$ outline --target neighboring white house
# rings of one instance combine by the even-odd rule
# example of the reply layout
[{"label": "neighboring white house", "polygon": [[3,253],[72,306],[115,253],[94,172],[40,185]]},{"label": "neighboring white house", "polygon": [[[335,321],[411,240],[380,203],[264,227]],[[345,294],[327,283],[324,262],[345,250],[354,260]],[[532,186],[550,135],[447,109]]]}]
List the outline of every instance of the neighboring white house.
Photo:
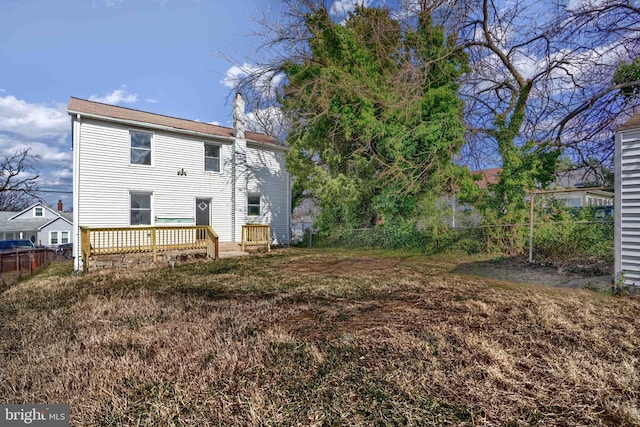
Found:
[{"label": "neighboring white house", "polygon": [[615,266],[616,280],[623,280],[626,285],[640,285],[640,114],[637,114],[617,129],[615,140],[615,191],[617,196],[614,204],[615,218]]},{"label": "neighboring white house", "polygon": [[[270,224],[272,244],[290,244],[291,212],[290,179],[284,163],[285,146],[267,135],[245,131],[239,125],[234,129],[195,121],[180,119],[71,97],[67,110],[71,117],[74,166],[73,179],[74,204],[73,209],[74,231],[79,242],[79,227],[122,227],[142,225],[210,225],[218,234],[221,242],[240,242],[242,225],[248,223]],[[80,269],[79,245],[75,245],[75,269]]]},{"label": "neighboring white house", "polygon": [[37,203],[19,212],[0,212],[0,240],[28,239],[32,241],[34,245],[50,247],[55,249],[61,244],[73,243],[74,240],[71,213],[62,211],[62,204],[59,202],[57,211],[50,207],[41,203]]}]

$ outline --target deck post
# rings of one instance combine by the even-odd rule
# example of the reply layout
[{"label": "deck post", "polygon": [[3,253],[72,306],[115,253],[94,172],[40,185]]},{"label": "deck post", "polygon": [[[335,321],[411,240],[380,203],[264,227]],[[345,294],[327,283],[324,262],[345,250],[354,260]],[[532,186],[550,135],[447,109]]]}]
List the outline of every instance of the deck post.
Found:
[{"label": "deck post", "polygon": [[151,242],[152,246],[153,262],[157,262],[157,249],[156,234],[156,230],[155,228],[151,228]]}]

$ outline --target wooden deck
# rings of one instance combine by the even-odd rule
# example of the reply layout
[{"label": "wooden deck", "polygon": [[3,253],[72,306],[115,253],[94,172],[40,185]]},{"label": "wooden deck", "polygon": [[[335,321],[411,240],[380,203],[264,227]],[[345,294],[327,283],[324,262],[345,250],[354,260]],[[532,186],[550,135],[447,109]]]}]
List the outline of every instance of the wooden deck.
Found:
[{"label": "wooden deck", "polygon": [[83,263],[83,270],[88,271],[90,262],[93,257],[103,255],[133,254],[138,253],[150,253],[153,262],[157,262],[158,252],[198,250],[206,252],[207,257],[214,259],[219,258],[219,245],[217,233],[209,226],[151,226],[147,227],[80,227],[81,233],[81,255]]},{"label": "wooden deck", "polygon": [[[271,250],[270,226],[261,224],[248,224],[242,226],[242,243],[220,242],[217,234],[210,226],[165,226],[131,227],[81,227],[81,254],[84,272],[89,271],[90,263],[98,269],[149,262],[167,261],[174,264],[179,258],[192,257],[206,257],[214,259],[246,255],[252,250]],[[145,262],[145,254],[152,255]]]}]

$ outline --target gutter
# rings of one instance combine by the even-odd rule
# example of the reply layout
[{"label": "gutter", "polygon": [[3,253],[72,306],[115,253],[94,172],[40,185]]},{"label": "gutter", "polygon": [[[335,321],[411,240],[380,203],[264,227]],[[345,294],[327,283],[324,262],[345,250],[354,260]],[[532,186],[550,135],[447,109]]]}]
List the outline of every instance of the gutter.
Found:
[{"label": "gutter", "polygon": [[[214,139],[223,140],[232,144],[235,140],[235,137],[230,137],[201,132],[182,129],[169,126],[155,124],[124,119],[115,118],[93,114],[88,114],[71,110],[67,112],[72,115],[74,114],[81,115],[86,118],[94,119],[104,121],[129,125],[134,127],[155,129],[201,137],[209,139]],[[262,144],[267,148],[268,144]],[[261,143],[256,142],[256,144],[261,144]]]}]

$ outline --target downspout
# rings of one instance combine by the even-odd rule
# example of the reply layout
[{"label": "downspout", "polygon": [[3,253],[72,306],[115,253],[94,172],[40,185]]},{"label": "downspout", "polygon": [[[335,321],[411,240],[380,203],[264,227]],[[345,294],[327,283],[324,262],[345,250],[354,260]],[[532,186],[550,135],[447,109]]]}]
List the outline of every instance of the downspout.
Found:
[{"label": "downspout", "polygon": [[232,224],[231,235],[231,241],[236,243],[236,178],[236,141],[235,137],[232,146],[232,154],[231,177],[231,188],[232,192],[231,197],[231,220]]},{"label": "downspout", "polygon": [[72,117],[72,139],[73,161],[73,205],[73,218],[74,246],[73,250],[74,254],[74,270],[79,271],[85,267],[80,265],[81,261],[81,251],[79,215],[79,195],[80,151],[81,129],[81,115],[77,113],[74,121]]}]

